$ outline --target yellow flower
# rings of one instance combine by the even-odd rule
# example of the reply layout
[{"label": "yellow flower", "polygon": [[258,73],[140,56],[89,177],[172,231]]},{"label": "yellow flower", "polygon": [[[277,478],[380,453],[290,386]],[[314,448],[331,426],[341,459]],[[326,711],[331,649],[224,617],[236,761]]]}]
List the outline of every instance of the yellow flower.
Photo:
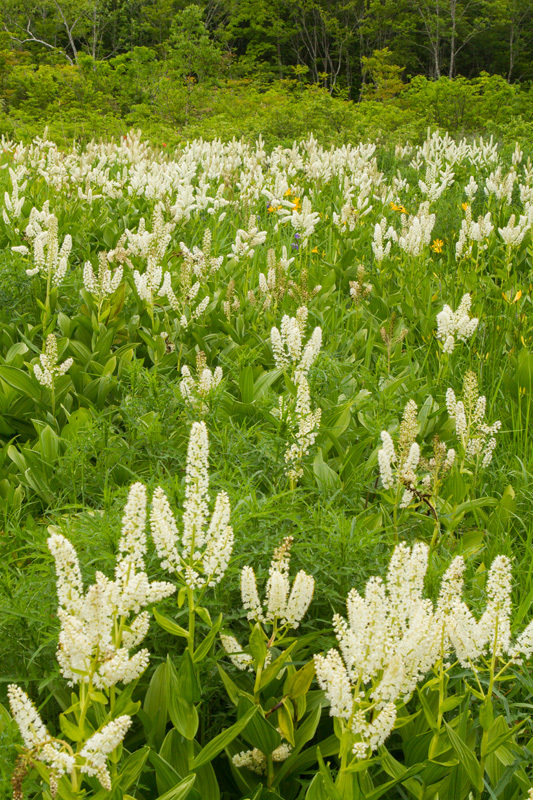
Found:
[{"label": "yellow flower", "polygon": [[390,208],[394,211],[407,214],[409,213],[403,205],[398,205],[393,202],[390,203]]},{"label": "yellow flower", "polygon": [[285,197],[291,196],[293,194],[291,189],[290,188],[286,190],[284,194]]},{"label": "yellow flower", "polygon": [[431,250],[436,253],[442,253],[444,245],[443,241],[439,239],[435,239],[432,244],[431,246]]},{"label": "yellow flower", "polygon": [[518,290],[515,295],[514,300],[513,298],[513,303],[515,303],[519,301],[522,295],[522,291],[520,290]]},{"label": "yellow flower", "polygon": [[462,203],[462,208],[465,212],[469,207],[469,204],[465,202],[466,203]]},{"label": "yellow flower", "polygon": [[318,247],[316,247],[312,249],[311,252],[314,253],[318,253]]},{"label": "yellow flower", "polygon": [[299,211],[301,208],[301,202],[300,198],[296,197],[294,197],[294,202],[293,202],[295,211]]}]

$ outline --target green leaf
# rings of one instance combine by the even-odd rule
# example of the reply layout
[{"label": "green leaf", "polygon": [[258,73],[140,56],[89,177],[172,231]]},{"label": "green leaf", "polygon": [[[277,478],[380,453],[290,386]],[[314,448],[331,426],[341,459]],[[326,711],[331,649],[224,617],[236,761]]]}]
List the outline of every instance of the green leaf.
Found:
[{"label": "green leaf", "polygon": [[329,492],[337,490],[341,487],[341,481],[339,475],[324,461],[321,448],[313,460],[313,470],[319,490],[322,492]]},{"label": "green leaf", "polygon": [[273,661],[267,668],[262,671],[260,680],[259,681],[259,691],[267,687],[278,675],[297,643],[298,642],[293,642],[290,646]]},{"label": "green leaf", "polygon": [[423,712],[427,722],[431,730],[438,733],[439,728],[436,720],[432,710],[428,702],[424,691],[418,690],[418,695]]},{"label": "green leaf", "polygon": [[165,792],[170,790],[176,786],[182,779],[182,777],[178,770],[161,755],[152,750],[149,752],[149,759],[155,770],[158,792]]},{"label": "green leaf", "polygon": [[67,738],[75,742],[82,742],[85,738],[85,732],[80,730],[79,726],[68,719],[64,714],[60,714],[59,719],[60,724],[60,728]]},{"label": "green leaf", "polygon": [[193,662],[196,663],[202,660],[209,652],[213,644],[215,638],[222,624],[223,617],[221,613],[218,618],[207,635],[196,649],[193,655]]},{"label": "green leaf", "polygon": [[[491,736],[492,730],[489,733],[489,741],[487,747],[487,755],[495,751],[503,744],[514,737],[518,732],[529,720],[526,718],[519,723],[509,728],[501,734],[493,737]],[[496,723],[501,724],[502,717],[500,715],[494,722],[492,726],[493,730],[497,730]]]},{"label": "green leaf", "polygon": [[210,614],[207,608],[199,606],[198,605],[195,609],[196,614],[201,618],[203,622],[209,626],[212,627],[212,622]]},{"label": "green leaf", "polygon": [[421,763],[412,766],[405,771],[401,777],[396,778],[381,785],[371,792],[365,795],[365,800],[378,800],[392,788],[397,785],[418,774],[425,768],[425,764]]},{"label": "green leaf", "polygon": [[[263,715],[261,712],[254,716],[243,730],[241,736],[248,742],[259,749],[266,755],[270,755],[281,743],[281,737],[276,729]],[[244,715],[248,712],[251,702],[244,697],[239,698],[238,711],[239,716]]]},{"label": "green leaf", "polygon": [[169,665],[169,675],[172,675],[171,682],[171,687],[173,691],[177,691],[179,694],[187,703],[192,704],[198,702],[201,698],[202,694],[193,662],[188,648],[182,655],[177,673],[177,685],[174,679],[173,666],[168,655],[167,658]]},{"label": "green leaf", "polygon": [[23,395],[30,398],[40,406],[41,392],[40,386],[27,372],[8,365],[0,365],[0,378],[11,387]]},{"label": "green leaf", "polygon": [[[392,756],[385,747],[381,747],[379,751],[381,756],[381,765],[385,772],[392,778],[401,780],[404,784],[406,789],[415,797],[421,799],[423,792],[423,785],[411,778],[406,777],[407,768]],[[430,781],[424,776],[426,783],[430,783]],[[421,765],[425,768],[426,764]]]},{"label": "green leaf", "polygon": [[108,705],[108,700],[106,696],[102,691],[92,690],[89,692],[89,696],[92,701],[99,703],[103,705]]},{"label": "green leaf", "polygon": [[282,705],[278,709],[277,716],[278,714],[278,726],[284,738],[288,741],[290,745],[294,747],[295,743],[294,725],[290,708],[291,705],[289,700],[285,698]]},{"label": "green leaf", "polygon": [[150,748],[146,746],[131,754],[124,763],[120,771],[118,778],[118,784],[124,792],[139,779],[150,752]]},{"label": "green leaf", "polygon": [[194,739],[198,729],[199,723],[198,713],[195,706],[191,703],[189,703],[175,691],[171,691],[168,700],[168,710],[170,718],[176,728],[186,739],[190,740]]},{"label": "green leaf", "polygon": [[488,731],[492,727],[494,720],[494,712],[492,700],[490,698],[486,698],[481,704],[479,710],[479,720],[482,727],[484,731]]},{"label": "green leaf", "polygon": [[193,770],[198,768],[210,762],[241,733],[257,714],[259,707],[254,705],[235,723],[229,728],[218,735],[205,746],[195,758],[191,766]]},{"label": "green leaf", "polygon": [[297,728],[295,734],[295,751],[298,752],[306,743],[312,739],[315,734],[317,728],[321,717],[322,710],[320,706],[318,706],[309,713]]},{"label": "green leaf", "polygon": [[237,707],[240,696],[247,696],[253,703],[253,696],[240,688],[229,676],[219,663],[217,664],[217,668],[225,688],[232,703]]},{"label": "green leaf", "polygon": [[286,679],[284,687],[284,693],[290,697],[295,698],[307,693],[309,689],[315,674],[315,664],[313,659],[312,659],[291,676]]},{"label": "green leaf", "polygon": [[150,720],[151,726],[148,735],[148,743],[160,747],[164,737],[167,721],[167,709],[168,705],[167,694],[168,679],[167,676],[167,666],[166,662],[159,665],[156,669],[153,675],[145,697],[144,706],[144,710]]},{"label": "green leaf", "polygon": [[445,727],[452,747],[456,753],[470,780],[473,786],[479,791],[483,791],[483,777],[481,773],[481,767],[476,757],[472,751],[468,746],[451,727],[448,723],[444,722]]},{"label": "green leaf", "polygon": [[[186,775],[190,772],[189,767],[190,743],[174,728],[167,733],[159,754],[169,763],[173,765],[176,771],[181,775]],[[216,776],[210,762],[194,770],[197,778],[190,800],[202,800],[207,797],[211,800],[219,800],[220,792]],[[195,757],[200,752],[201,746],[195,739],[192,744]],[[167,789],[172,788],[168,785]]]},{"label": "green leaf", "polygon": [[[293,753],[281,766],[275,777],[274,785],[277,786],[283,780],[290,775],[298,775],[308,771],[317,761],[317,748],[312,746],[300,753]],[[319,746],[323,757],[336,756],[339,751],[339,741],[336,735],[333,734],[326,739],[321,741]],[[298,731],[295,738],[298,743]]]},{"label": "green leaf", "polygon": [[192,789],[196,780],[196,775],[192,774],[188,776],[172,789],[164,794],[159,796],[156,800],[183,800],[188,796]]},{"label": "green leaf", "polygon": [[262,627],[258,622],[254,626],[249,638],[249,647],[255,663],[256,669],[262,667],[265,661],[267,654],[267,648],[265,638]]},{"label": "green leaf", "polygon": [[189,635],[188,631],[170,619],[163,615],[155,608],[153,610],[154,616],[158,624],[166,631],[176,636],[179,636],[188,639]]},{"label": "green leaf", "polygon": [[324,761],[320,751],[320,747],[317,747],[317,758],[319,766],[319,769],[328,798],[332,800],[343,800],[342,796],[332,780],[330,772]]},{"label": "green leaf", "polygon": [[261,398],[272,384],[284,371],[280,369],[275,369],[260,375],[255,381],[253,388],[253,402]]},{"label": "green leaf", "polygon": [[309,785],[305,796],[306,800],[329,800],[329,798],[324,783],[323,778],[320,772],[315,774],[313,779]]},{"label": "green leaf", "polygon": [[54,465],[57,460],[59,453],[59,447],[60,439],[50,426],[46,425],[39,433],[39,438],[41,453],[46,462],[50,465]]},{"label": "green leaf", "polygon": [[253,369],[250,365],[241,370],[239,377],[239,386],[242,403],[252,403],[254,399],[254,384]]}]

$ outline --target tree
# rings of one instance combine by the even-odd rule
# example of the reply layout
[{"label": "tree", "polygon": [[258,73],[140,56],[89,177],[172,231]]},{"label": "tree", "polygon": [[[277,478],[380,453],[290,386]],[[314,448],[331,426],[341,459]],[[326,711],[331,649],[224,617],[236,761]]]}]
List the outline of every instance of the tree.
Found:
[{"label": "tree", "polygon": [[85,46],[94,58],[97,58],[99,44],[106,26],[106,16],[105,0],[44,0],[39,4],[26,0],[6,0],[3,12],[4,29],[8,32],[12,40],[23,45],[34,43],[52,50],[59,50],[70,64],[78,64],[78,51]]},{"label": "tree", "polygon": [[171,26],[170,39],[170,59],[172,68],[178,76],[185,80],[186,86],[185,122],[188,123],[193,91],[197,83],[218,75],[222,69],[224,62],[224,57],[220,45],[211,39],[202,18],[202,11],[197,5],[190,5],[176,14]]}]

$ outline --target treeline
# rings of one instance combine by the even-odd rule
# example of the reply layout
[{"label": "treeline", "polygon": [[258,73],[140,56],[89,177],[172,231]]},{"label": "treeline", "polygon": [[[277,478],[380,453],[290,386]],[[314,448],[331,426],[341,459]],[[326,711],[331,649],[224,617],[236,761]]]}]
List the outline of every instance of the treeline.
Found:
[{"label": "treeline", "polygon": [[220,0],[186,5],[179,0],[46,0],[39,7],[28,0],[5,0],[0,12],[5,27],[0,33],[0,134],[27,140],[49,128],[49,135],[58,142],[124,135],[130,127],[141,128],[145,137],[168,146],[195,137],[263,136],[267,143],[288,143],[310,132],[331,145],[360,140],[421,141],[429,126],[457,134],[495,135],[498,139],[528,141],[533,137],[533,23],[530,16],[533,0],[486,1],[436,0],[433,6],[411,0],[371,0],[334,3],[320,0]]},{"label": "treeline", "polygon": [[[533,0],[324,0],[202,0],[193,6],[186,0],[2,0],[0,14],[8,51],[37,63],[47,62],[79,64],[83,53],[100,62],[143,46],[154,52],[156,60],[178,62],[191,79],[252,77],[266,82],[294,78],[317,85],[355,100],[362,98],[372,82],[372,60],[375,51],[387,52],[386,64],[397,67],[397,76],[406,81],[415,74],[438,80],[441,76],[475,78],[485,72],[502,75],[510,83],[533,79]],[[197,51],[190,57],[185,45],[193,42]]]}]

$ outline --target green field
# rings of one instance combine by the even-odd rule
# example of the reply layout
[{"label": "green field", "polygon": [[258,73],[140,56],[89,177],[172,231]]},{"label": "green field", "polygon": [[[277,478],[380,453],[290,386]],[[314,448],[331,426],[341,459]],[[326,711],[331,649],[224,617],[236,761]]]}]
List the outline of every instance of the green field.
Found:
[{"label": "green field", "polygon": [[[400,798],[412,800],[516,800],[527,797],[533,769],[531,715],[533,475],[533,168],[527,146],[434,133],[418,144],[320,142],[313,137],[282,144],[256,139],[151,143],[133,130],[114,139],[59,147],[44,136],[24,143],[4,137],[0,155],[0,506],[2,518],[0,585],[0,796],[9,797],[11,774],[29,797],[223,800]],[[24,696],[10,688],[12,721],[6,688],[15,683],[28,693],[48,730],[44,732]]]}]

